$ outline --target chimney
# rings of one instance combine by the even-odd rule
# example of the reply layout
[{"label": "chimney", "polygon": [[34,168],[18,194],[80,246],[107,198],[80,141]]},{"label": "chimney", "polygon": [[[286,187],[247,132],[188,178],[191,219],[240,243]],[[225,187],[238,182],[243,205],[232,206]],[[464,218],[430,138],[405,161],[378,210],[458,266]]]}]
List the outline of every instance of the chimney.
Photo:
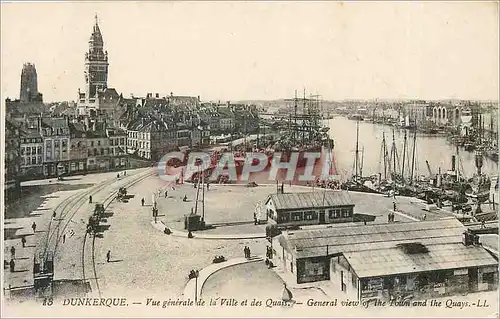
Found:
[{"label": "chimney", "polygon": [[198,102],[200,102],[201,101],[200,96],[200,95],[197,96]]},{"label": "chimney", "polygon": [[469,246],[473,245],[475,246],[480,245],[479,238],[479,236],[471,231],[469,228],[467,231],[463,233],[462,239],[462,243],[466,246]]},{"label": "chimney", "polygon": [[159,98],[159,93],[156,93],[155,96],[157,98]]},{"label": "chimney", "polygon": [[173,92],[170,92],[170,96],[173,97]]}]

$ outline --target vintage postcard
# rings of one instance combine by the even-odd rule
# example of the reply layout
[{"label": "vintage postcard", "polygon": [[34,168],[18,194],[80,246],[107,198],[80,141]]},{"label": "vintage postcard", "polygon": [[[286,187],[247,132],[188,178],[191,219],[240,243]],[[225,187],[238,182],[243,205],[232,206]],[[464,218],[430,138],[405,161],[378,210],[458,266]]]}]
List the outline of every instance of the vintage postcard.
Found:
[{"label": "vintage postcard", "polygon": [[498,317],[498,218],[499,2],[302,1],[6,2],[1,3],[2,196],[3,266],[2,277],[2,316],[7,317],[366,317]]}]

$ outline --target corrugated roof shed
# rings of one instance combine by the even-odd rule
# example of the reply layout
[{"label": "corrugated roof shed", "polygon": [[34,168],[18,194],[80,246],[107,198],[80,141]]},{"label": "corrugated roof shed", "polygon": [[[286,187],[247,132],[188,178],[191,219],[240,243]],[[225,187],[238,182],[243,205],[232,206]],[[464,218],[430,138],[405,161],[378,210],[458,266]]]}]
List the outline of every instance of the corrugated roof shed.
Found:
[{"label": "corrugated roof shed", "polygon": [[459,221],[453,218],[430,221],[425,221],[402,223],[397,223],[374,225],[361,225],[346,227],[340,227],[309,230],[302,230],[290,232],[286,232],[282,234],[290,244],[291,252],[295,254],[299,258],[318,256],[329,254],[338,254],[348,252],[395,247],[398,243],[403,243],[419,241],[425,244],[437,244],[461,242],[462,234],[466,229]]},{"label": "corrugated roof shed", "polygon": [[271,194],[266,203],[270,200],[272,200],[276,210],[291,210],[296,209],[319,208],[324,208],[336,206],[347,206],[354,205],[346,192],[342,191],[329,191],[325,192],[313,192],[295,193]]},{"label": "corrugated roof shed", "polygon": [[483,247],[477,246],[466,246],[461,243],[445,243],[447,244],[426,245],[428,253],[412,254],[405,253],[403,249],[396,247],[374,250],[366,250],[355,252],[344,253],[344,255],[356,273],[360,278],[374,277],[408,273],[425,272],[439,270],[499,265],[498,263]]}]

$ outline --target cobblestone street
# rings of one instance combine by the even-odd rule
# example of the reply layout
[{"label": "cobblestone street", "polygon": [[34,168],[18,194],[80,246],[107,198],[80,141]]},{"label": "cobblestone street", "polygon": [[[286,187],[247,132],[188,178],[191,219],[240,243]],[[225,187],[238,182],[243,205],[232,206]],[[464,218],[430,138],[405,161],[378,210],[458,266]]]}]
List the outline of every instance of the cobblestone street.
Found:
[{"label": "cobblestone street", "polygon": [[[10,249],[13,245],[16,251],[15,266],[16,271],[12,273],[6,270],[4,280],[6,286],[19,287],[33,285],[33,276],[32,272],[33,262],[33,258],[37,246],[45,245],[46,233],[54,209],[68,197],[94,185],[116,177],[116,172],[111,173],[91,174],[84,176],[76,176],[68,177],[63,182],[56,179],[33,181],[23,183],[24,195],[19,201],[13,203],[6,207],[6,217],[4,221],[4,259],[9,262],[11,255]],[[26,235],[26,247],[22,248],[21,238]],[[31,227],[34,221],[37,226],[35,234]]]},{"label": "cobblestone street", "polygon": [[[164,182],[155,177],[151,177],[127,191],[135,196],[127,203],[114,202],[108,209],[115,214],[109,220],[111,227],[104,234],[104,238],[96,241],[96,249],[97,271],[103,295],[111,296],[127,292],[128,296],[142,299],[146,296],[158,296],[175,298],[180,297],[188,280],[187,276],[191,269],[200,269],[212,263],[213,258],[217,255],[222,255],[227,258],[242,257],[244,245],[248,245],[251,249],[253,254],[264,255],[266,246],[264,240],[207,240],[182,238],[166,235],[151,226],[152,214],[151,202],[151,192],[165,186]],[[169,196],[180,198],[185,192],[177,187],[175,191],[169,192]],[[105,258],[107,250],[111,250],[111,263],[106,263]],[[147,206],[142,207],[140,199],[145,197]]]}]

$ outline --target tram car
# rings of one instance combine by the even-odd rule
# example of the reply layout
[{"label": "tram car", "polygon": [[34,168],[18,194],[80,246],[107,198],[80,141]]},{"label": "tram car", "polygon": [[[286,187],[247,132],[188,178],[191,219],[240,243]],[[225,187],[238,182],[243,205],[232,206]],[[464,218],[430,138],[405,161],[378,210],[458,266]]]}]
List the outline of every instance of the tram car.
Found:
[{"label": "tram car", "polygon": [[87,225],[87,233],[92,233],[99,225],[99,215],[94,214],[89,217],[89,221]]},{"label": "tram car", "polygon": [[104,206],[102,203],[96,203],[95,206],[94,213],[93,215],[100,217],[104,212],[105,211]]},{"label": "tram car", "polygon": [[120,201],[122,201],[126,199],[127,197],[127,189],[125,187],[121,187],[118,192],[117,199]]}]

